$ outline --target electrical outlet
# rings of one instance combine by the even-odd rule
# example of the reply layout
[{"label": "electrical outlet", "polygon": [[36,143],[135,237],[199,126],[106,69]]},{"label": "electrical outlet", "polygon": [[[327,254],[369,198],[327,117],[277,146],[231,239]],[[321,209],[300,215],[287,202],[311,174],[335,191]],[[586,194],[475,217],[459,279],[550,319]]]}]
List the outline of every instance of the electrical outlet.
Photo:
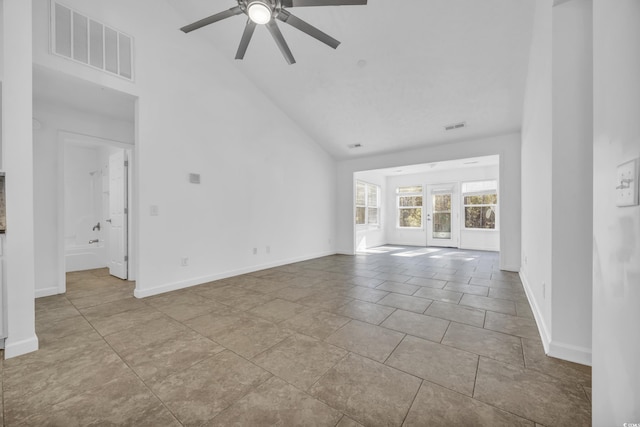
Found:
[{"label": "electrical outlet", "polygon": [[258,249],[257,248],[253,248],[253,253],[255,256],[258,252]]},{"label": "electrical outlet", "polygon": [[543,281],[542,286],[543,299],[546,299],[546,285]]},{"label": "electrical outlet", "polygon": [[187,257],[182,257],[181,260],[181,266],[184,267],[188,266],[189,264],[189,258]]},{"label": "electrical outlet", "polygon": [[266,246],[265,250],[267,254],[270,254],[270,246]]}]

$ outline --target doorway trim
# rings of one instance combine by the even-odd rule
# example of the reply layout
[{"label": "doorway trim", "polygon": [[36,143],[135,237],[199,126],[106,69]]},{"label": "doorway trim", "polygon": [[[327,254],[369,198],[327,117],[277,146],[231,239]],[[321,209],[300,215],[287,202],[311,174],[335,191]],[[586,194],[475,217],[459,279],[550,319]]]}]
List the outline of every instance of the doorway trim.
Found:
[{"label": "doorway trim", "polygon": [[58,255],[58,270],[57,287],[45,289],[38,291],[35,298],[57,294],[62,294],[66,292],[65,234],[65,207],[64,184],[65,169],[64,154],[67,145],[72,143],[77,145],[94,146],[107,146],[120,148],[125,150],[129,163],[127,170],[128,211],[127,215],[128,229],[127,242],[129,258],[128,281],[136,281],[137,273],[137,256],[135,240],[136,233],[134,217],[136,204],[134,202],[134,193],[135,159],[135,145],[113,140],[87,135],[65,131],[58,131],[57,139],[58,151],[58,180],[57,187],[59,196],[57,214],[58,233],[57,237]]}]

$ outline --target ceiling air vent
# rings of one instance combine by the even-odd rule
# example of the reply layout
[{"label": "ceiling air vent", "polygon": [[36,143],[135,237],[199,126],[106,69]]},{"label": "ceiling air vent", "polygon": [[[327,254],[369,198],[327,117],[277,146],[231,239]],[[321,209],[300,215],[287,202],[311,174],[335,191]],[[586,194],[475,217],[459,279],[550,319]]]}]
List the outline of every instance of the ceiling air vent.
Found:
[{"label": "ceiling air vent", "polygon": [[460,122],[458,123],[457,123],[445,126],[445,130],[448,131],[466,127],[466,122]]},{"label": "ceiling air vent", "polygon": [[362,146],[362,144],[360,143],[354,143],[356,144],[352,144],[348,145],[348,148],[351,149],[361,148]]}]

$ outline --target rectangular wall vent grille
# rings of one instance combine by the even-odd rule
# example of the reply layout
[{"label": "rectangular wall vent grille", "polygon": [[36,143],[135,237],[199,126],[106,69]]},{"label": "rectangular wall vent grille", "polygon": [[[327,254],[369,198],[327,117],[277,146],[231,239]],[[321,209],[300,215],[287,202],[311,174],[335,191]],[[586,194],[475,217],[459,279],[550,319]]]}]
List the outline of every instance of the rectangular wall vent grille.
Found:
[{"label": "rectangular wall vent grille", "polygon": [[445,130],[449,131],[461,128],[466,127],[466,122],[461,122],[459,123],[454,124],[446,126],[445,125]]},{"label": "rectangular wall vent grille", "polygon": [[98,21],[89,18],[72,9],[52,0],[51,5],[51,51],[55,54],[129,80],[133,80],[133,38]]}]

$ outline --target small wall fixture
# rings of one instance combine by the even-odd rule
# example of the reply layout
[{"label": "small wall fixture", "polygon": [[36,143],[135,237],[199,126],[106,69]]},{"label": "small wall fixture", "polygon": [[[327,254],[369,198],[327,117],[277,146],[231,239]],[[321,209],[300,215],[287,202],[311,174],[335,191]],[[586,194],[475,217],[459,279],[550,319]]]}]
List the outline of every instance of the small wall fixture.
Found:
[{"label": "small wall fixture", "polygon": [[639,204],[638,179],[638,167],[639,159],[634,159],[618,166],[616,176],[616,185],[615,189],[616,193],[616,205],[620,207],[629,206],[635,206]]}]

